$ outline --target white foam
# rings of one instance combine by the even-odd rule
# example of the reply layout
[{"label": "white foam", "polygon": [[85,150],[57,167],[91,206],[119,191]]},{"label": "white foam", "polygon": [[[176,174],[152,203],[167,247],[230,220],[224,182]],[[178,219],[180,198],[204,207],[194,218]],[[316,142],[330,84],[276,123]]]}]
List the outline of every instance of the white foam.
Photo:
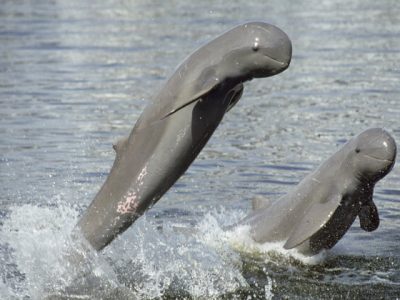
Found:
[{"label": "white foam", "polygon": [[270,300],[274,298],[273,288],[275,284],[275,282],[272,278],[268,277],[267,278],[267,283],[264,288],[264,296],[266,300]]},{"label": "white foam", "polygon": [[262,254],[265,258],[266,261],[274,261],[277,259],[289,260],[294,259],[304,264],[311,265],[319,264],[326,259],[327,255],[327,251],[323,251],[316,255],[312,256],[306,256],[301,253],[296,249],[292,249],[288,250],[284,248],[284,242],[274,242],[258,243],[251,238],[249,226],[238,226],[231,231],[227,233],[229,236],[229,241],[234,247],[240,251],[258,255]]},{"label": "white foam", "polygon": [[[274,242],[258,243],[252,239],[250,232],[250,227],[244,225],[235,227],[231,230],[227,231],[221,228],[237,223],[247,214],[245,212],[236,210],[228,210],[224,208],[221,208],[217,211],[206,215],[200,225],[200,229],[203,224],[207,224],[203,230],[205,233],[205,237],[209,237],[208,239],[211,244],[214,241],[218,243],[224,242],[225,246],[228,245],[237,250],[248,254],[249,255],[264,256],[266,261],[279,259],[283,262],[282,260],[291,261],[294,259],[299,262],[304,264],[311,265],[319,264],[325,260],[328,255],[328,251],[322,251],[318,254],[313,256],[307,256],[294,249],[287,250],[283,248],[284,242]],[[208,226],[213,229],[211,231],[207,231]]]},{"label": "white foam", "polygon": [[[120,270],[125,269],[127,273],[136,272],[136,277],[140,277],[142,281],[132,283],[136,290],[139,298],[149,298],[160,297],[171,288],[187,293],[194,297],[214,298],[222,294],[234,291],[239,288],[248,285],[240,271],[240,257],[230,249],[223,246],[223,237],[224,233],[221,228],[211,221],[205,221],[197,228],[193,228],[192,232],[181,233],[175,230],[176,225],[183,224],[165,224],[161,232],[144,217],[135,223],[135,227],[129,231],[129,237],[120,238],[115,244],[110,255],[121,258],[117,261]],[[124,253],[129,249],[131,254],[128,258]],[[218,240],[222,242],[212,242]]]},{"label": "white foam", "polygon": [[175,224],[165,224],[161,232],[152,219],[142,217],[123,235],[100,254],[90,249],[82,241],[73,239],[71,233],[79,217],[79,210],[60,204],[59,205],[38,207],[34,205],[26,205],[10,207],[10,211],[0,229],[0,241],[6,245],[8,254],[17,271],[0,288],[1,299],[23,298],[42,299],[48,296],[71,296],[84,299],[90,297],[101,298],[105,296],[117,298],[155,298],[172,291],[172,295],[184,293],[193,297],[214,298],[248,285],[241,273],[241,258],[226,242],[225,233],[218,224],[217,220],[210,216],[205,217],[193,234],[177,233],[173,228]]},{"label": "white foam", "polygon": [[[189,228],[184,224],[172,224],[168,221],[163,223],[161,231],[153,218],[142,217],[125,233],[118,238],[100,254],[93,250],[76,236],[72,238],[71,233],[79,217],[79,209],[60,204],[55,206],[40,207],[32,205],[13,206],[0,228],[0,238],[1,244],[0,261],[16,266],[6,271],[12,275],[0,285],[0,295],[2,299],[19,299],[27,296],[33,299],[42,299],[50,295],[72,296],[76,298],[94,297],[135,298],[157,298],[169,293],[173,295],[187,295],[211,299],[249,286],[242,274],[242,260],[239,253],[246,252],[250,255],[264,254],[265,260],[283,260],[293,258],[308,264],[318,263],[323,259],[323,255],[310,258],[300,254],[296,251],[283,249],[282,243],[271,243],[259,244],[251,240],[247,227],[239,227],[229,233],[222,228],[228,224],[234,223],[243,217],[243,212],[222,210],[206,214],[195,227]],[[265,287],[266,299],[273,296],[274,281],[266,274],[269,280]],[[186,226],[187,232],[175,231],[175,226]]]},{"label": "white foam", "polygon": [[[93,282],[106,281],[109,286],[112,281],[112,272],[103,273],[100,269],[107,269],[107,264],[102,262],[101,257],[97,256],[95,252],[87,252],[78,241],[72,240],[70,234],[77,220],[78,214],[76,209],[65,206],[38,207],[33,205],[23,205],[10,208],[11,212],[4,222],[0,234],[0,240],[9,246],[13,263],[17,265],[17,269],[20,275],[10,279],[6,284],[11,292],[19,297],[28,296],[34,299],[42,299],[48,295],[69,293],[68,289],[84,289],[78,284],[93,285]],[[19,280],[24,282],[18,290],[12,288]],[[95,274],[96,267],[99,274]]]}]

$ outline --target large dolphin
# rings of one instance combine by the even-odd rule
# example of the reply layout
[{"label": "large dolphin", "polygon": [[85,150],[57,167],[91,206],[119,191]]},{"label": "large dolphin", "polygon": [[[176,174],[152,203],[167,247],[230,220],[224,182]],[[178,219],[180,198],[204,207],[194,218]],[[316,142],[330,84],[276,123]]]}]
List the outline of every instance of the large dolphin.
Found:
[{"label": "large dolphin", "polygon": [[289,193],[273,202],[267,200],[263,201],[258,198],[253,202],[254,211],[238,223],[242,225],[249,225],[252,238],[258,242],[285,241],[284,248],[289,249],[296,248],[301,252],[308,255],[316,254],[322,250],[332,248],[344,235],[358,216],[361,228],[367,231],[373,231],[379,227],[379,217],[377,209],[373,201],[373,190],[376,183],[391,171],[395,163],[396,151],[396,145],[394,140],[385,130],[378,128],[373,128],[365,131],[350,140],[338,151],[323,163],[313,172],[307,176]]},{"label": "large dolphin", "polygon": [[95,249],[100,250],[126,229],[165,193],[186,170],[204,146],[228,110],[239,100],[243,91],[243,83],[252,79],[271,76],[279,73],[288,68],[291,58],[292,47],[288,36],[280,29],[272,25],[260,22],[251,22],[233,28],[200,48],[184,60],[140,116],[128,138],[121,140],[114,146],[116,157],[111,172],[100,190],[76,226]]}]

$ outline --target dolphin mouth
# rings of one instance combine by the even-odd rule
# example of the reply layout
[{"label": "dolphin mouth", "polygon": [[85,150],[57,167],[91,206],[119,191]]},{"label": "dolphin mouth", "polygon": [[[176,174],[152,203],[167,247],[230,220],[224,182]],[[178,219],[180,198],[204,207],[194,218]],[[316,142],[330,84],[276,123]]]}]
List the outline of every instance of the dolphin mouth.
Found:
[{"label": "dolphin mouth", "polygon": [[291,60],[290,59],[287,61],[286,62],[284,61],[279,60],[272,57],[268,55],[265,55],[265,57],[269,58],[271,60],[275,63],[287,68],[289,65]]},{"label": "dolphin mouth", "polygon": [[391,159],[379,158],[372,155],[364,154],[365,157],[380,161],[384,162],[393,163],[394,161],[394,159]]},{"label": "dolphin mouth", "polygon": [[[285,59],[277,59],[272,57],[268,55],[264,55],[265,58],[268,59],[270,67],[268,76],[270,76],[278,74],[284,71],[289,67],[291,60],[291,58]],[[265,76],[260,76],[262,77],[266,76],[264,75]]]}]

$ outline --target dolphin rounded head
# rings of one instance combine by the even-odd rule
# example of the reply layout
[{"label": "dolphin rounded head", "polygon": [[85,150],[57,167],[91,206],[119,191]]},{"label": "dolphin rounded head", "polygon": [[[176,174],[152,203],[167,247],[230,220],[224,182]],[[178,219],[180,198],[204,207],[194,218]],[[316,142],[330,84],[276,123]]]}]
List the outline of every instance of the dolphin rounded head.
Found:
[{"label": "dolphin rounded head", "polygon": [[351,147],[354,157],[353,163],[354,169],[361,177],[372,182],[376,182],[388,174],[394,166],[397,149],[396,144],[392,136],[386,131],[380,128],[372,128],[363,132],[354,139],[351,143]]},{"label": "dolphin rounded head", "polygon": [[292,53],[292,44],[287,34],[277,27],[268,23],[260,22],[250,22],[241,25],[233,29],[225,38],[230,40],[225,44],[230,44],[232,50],[225,55],[223,60],[228,63],[221,65],[226,66],[225,77],[233,77],[248,80],[255,78],[267,77],[275,75],[282,72],[287,69],[291,61]]}]

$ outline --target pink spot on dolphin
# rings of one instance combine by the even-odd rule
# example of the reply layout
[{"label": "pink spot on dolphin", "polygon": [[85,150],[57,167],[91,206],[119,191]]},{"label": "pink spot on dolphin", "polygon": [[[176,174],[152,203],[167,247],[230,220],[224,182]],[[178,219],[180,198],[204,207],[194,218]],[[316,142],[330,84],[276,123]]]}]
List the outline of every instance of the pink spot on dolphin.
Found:
[{"label": "pink spot on dolphin", "polygon": [[135,192],[128,192],[128,193],[125,199],[117,203],[117,212],[121,214],[131,214],[135,212],[137,208],[139,203],[138,202],[137,196]]}]

